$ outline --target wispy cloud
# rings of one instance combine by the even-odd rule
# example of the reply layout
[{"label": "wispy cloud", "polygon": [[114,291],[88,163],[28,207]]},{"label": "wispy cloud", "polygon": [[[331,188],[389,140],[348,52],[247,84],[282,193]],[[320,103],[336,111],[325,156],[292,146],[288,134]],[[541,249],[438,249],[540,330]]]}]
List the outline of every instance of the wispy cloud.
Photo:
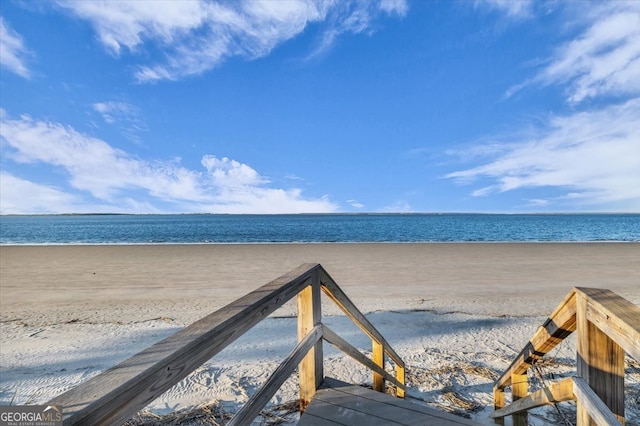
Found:
[{"label": "wispy cloud", "polygon": [[0,190],[2,201],[0,209],[0,213],[5,214],[46,213],[50,211],[49,208],[53,205],[60,209],[60,212],[73,212],[77,206],[78,199],[72,195],[52,186],[40,185],[14,176],[9,173],[2,171],[0,174]]},{"label": "wispy cloud", "polygon": [[81,133],[62,124],[35,120],[27,115],[12,120],[4,112],[1,116],[0,133],[5,161],[20,163],[43,164],[66,171],[70,188],[65,190],[11,176],[5,180],[20,184],[21,191],[12,190],[1,193],[3,208],[23,212],[33,206],[23,200],[40,197],[50,200],[48,212],[64,212],[72,204],[98,205],[101,209],[110,206],[111,211],[154,212],[276,213],[325,212],[335,211],[338,207],[326,197],[315,199],[304,198],[300,189],[270,188],[266,179],[248,165],[226,158],[204,155],[202,161],[205,170],[199,171],[183,167],[176,161],[146,161],[114,148],[104,141]]},{"label": "wispy cloud", "polygon": [[403,17],[407,14],[408,10],[408,4],[406,0],[381,0],[378,7],[387,13],[392,14],[396,14],[399,16]]},{"label": "wispy cloud", "polygon": [[325,23],[319,43],[310,53],[307,57],[307,60],[320,56],[330,50],[340,36],[346,33],[357,34],[369,32],[373,32],[373,21],[383,12],[388,15],[401,17],[405,16],[408,10],[408,5],[406,1],[400,0],[382,0],[379,2],[364,2],[360,1],[350,2],[346,1],[337,3],[328,9],[324,19]]},{"label": "wispy cloud", "polygon": [[134,54],[143,44],[150,43],[161,48],[166,54],[166,62],[141,66],[136,72],[135,77],[139,82],[152,82],[160,80],[175,80],[186,76],[199,74],[217,66],[230,57],[237,56],[253,59],[267,55],[278,45],[301,34],[310,23],[326,21],[325,35],[321,43],[324,49],[334,43],[338,35],[347,32],[356,33],[365,30],[376,16],[381,14],[405,16],[408,4],[403,0],[383,0],[379,2],[362,2],[358,1],[330,2],[318,0],[296,1],[280,1],[260,0],[225,2],[199,0],[184,2],[160,1],[154,2],[151,8],[147,2],[132,2],[60,1],[60,5],[75,15],[92,23],[102,44],[114,55],[119,55],[125,49]]},{"label": "wispy cloud", "polygon": [[125,137],[130,140],[137,143],[141,142],[139,134],[148,130],[147,125],[141,117],[140,111],[133,105],[126,102],[118,101],[96,102],[92,106],[95,111],[100,114],[104,121],[111,125],[117,126]]},{"label": "wispy cloud", "polygon": [[[564,195],[554,201],[567,200],[586,206],[601,207],[609,205],[626,206],[628,210],[640,209],[640,127],[637,120],[640,115],[640,99],[633,99],[621,105],[608,106],[598,110],[551,118],[547,128],[539,130],[537,135],[522,139],[515,137],[510,139],[508,143],[495,143],[502,149],[492,151],[500,153],[491,160],[471,169],[454,172],[446,175],[462,184],[469,184],[480,178],[488,178],[495,182],[472,191],[474,196],[484,196],[494,193],[526,188],[545,187],[555,187],[564,191]],[[542,205],[539,198],[537,204]]]},{"label": "wispy cloud", "polygon": [[579,38],[561,47],[550,65],[539,74],[538,79],[547,84],[571,82],[568,92],[570,102],[576,103],[588,98],[593,98],[604,95],[629,95],[640,94],[640,32],[640,2],[621,3],[627,7],[618,10],[616,2],[612,2],[613,10],[604,12]]},{"label": "wispy cloud", "polygon": [[532,207],[544,207],[548,205],[549,205],[549,200],[543,199],[530,199],[526,201],[528,201],[528,205]]},{"label": "wispy cloud", "polygon": [[138,114],[137,110],[133,105],[123,102],[110,101],[108,102],[101,102],[92,104],[94,110],[99,113],[100,113],[106,123],[113,124],[119,121],[125,120],[129,121],[136,118]]},{"label": "wispy cloud", "polygon": [[567,85],[565,90],[568,102],[575,104],[587,99],[602,96],[626,96],[640,94],[640,20],[640,2],[632,1],[630,2],[607,2],[598,6],[595,11],[585,18],[587,26],[577,38],[561,45],[549,59],[548,64],[532,78],[509,89],[506,96],[509,96],[525,87],[538,84],[547,85]]},{"label": "wispy cloud", "polygon": [[5,23],[4,19],[0,16],[0,65],[10,71],[25,78],[30,78],[31,73],[27,65],[27,60],[31,53],[27,49],[21,36],[14,31]]},{"label": "wispy cloud", "polygon": [[533,14],[532,8],[534,4],[533,0],[475,0],[475,7],[484,7],[496,10],[506,14],[508,17],[517,19],[530,18]]},{"label": "wispy cloud", "polygon": [[[560,206],[578,206],[608,210],[614,208],[619,210],[640,211],[640,99],[640,20],[640,2],[607,2],[598,5],[597,11],[584,13],[575,20],[584,27],[575,38],[560,45],[543,68],[528,80],[507,91],[507,96],[530,85],[554,85],[562,89],[573,112],[561,114],[551,114],[547,119],[533,125],[529,135],[501,135],[494,140],[473,148],[475,153],[484,154],[466,161],[479,161],[480,165],[446,175],[461,184],[468,184],[480,179],[489,180],[490,184],[476,189],[471,194],[475,196],[486,196],[494,193],[529,188],[554,188],[562,194],[549,199],[531,198],[529,205],[533,207]],[[585,99],[591,99],[597,107],[588,106]]]},{"label": "wispy cloud", "polygon": [[349,200],[345,201],[354,208],[359,209],[361,209],[365,207],[366,206],[357,200],[353,199],[349,199]]}]

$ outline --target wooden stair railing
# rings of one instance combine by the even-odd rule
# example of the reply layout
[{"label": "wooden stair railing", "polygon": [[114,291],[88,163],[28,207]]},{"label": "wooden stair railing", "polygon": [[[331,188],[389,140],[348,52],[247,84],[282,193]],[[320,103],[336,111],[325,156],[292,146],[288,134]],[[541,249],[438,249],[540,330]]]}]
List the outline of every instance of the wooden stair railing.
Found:
[{"label": "wooden stair railing", "polygon": [[[577,400],[577,425],[624,425],[624,353],[640,361],[640,308],[609,290],[589,288],[574,288],[538,330],[510,366],[494,384],[494,412],[491,416],[500,424],[504,424],[504,417],[512,415],[514,426],[527,425],[527,411],[533,408],[562,401]],[[527,375],[529,368],[575,330],[577,334],[577,376],[564,379],[536,392],[529,393]],[[506,407],[504,390],[511,385],[512,403]]]},{"label": "wooden stair railing", "polygon": [[[374,389],[384,392],[385,380],[396,386],[396,396],[405,397],[405,364],[391,346],[342,291],[320,264],[304,264],[157,343],[108,370],[51,400],[47,404],[63,407],[64,425],[121,424],[233,342],[292,298],[297,295],[298,313],[298,344],[267,380],[250,398],[231,420],[229,425],[245,425],[253,420],[292,373],[298,367],[300,386],[300,407],[303,412],[324,377],[323,367],[322,340],[329,342],[373,371]],[[337,304],[373,341],[372,359],[370,359],[323,324],[320,299],[321,291]],[[396,366],[396,377],[389,374],[384,367],[385,353]]]}]

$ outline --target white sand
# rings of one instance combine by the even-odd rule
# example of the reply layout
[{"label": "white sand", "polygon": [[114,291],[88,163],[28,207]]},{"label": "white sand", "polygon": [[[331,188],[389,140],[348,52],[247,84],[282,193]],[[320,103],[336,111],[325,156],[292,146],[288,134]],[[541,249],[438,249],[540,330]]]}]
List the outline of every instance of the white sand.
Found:
[{"label": "white sand", "polygon": [[[535,244],[329,244],[134,246],[80,246],[0,247],[0,404],[42,403],[95,375],[304,262],[320,262],[407,362],[409,398],[437,407],[457,410],[485,423],[491,410],[493,381],[503,371],[572,286],[608,287],[636,304],[640,303],[640,244]],[[229,411],[235,411],[295,346],[296,326],[293,306],[287,305],[150,405],[151,412],[162,414],[216,401]],[[325,374],[357,384],[371,382],[371,373],[325,343]],[[367,352],[371,341],[324,299],[325,322],[347,340]],[[570,339],[551,353],[557,363],[546,370],[564,374],[572,371],[576,353]],[[640,401],[639,365],[630,363],[627,401]],[[274,404],[297,399],[297,380],[294,376],[274,398]],[[640,409],[630,404],[627,415],[633,422],[640,418]],[[551,419],[549,409],[539,414]]]}]

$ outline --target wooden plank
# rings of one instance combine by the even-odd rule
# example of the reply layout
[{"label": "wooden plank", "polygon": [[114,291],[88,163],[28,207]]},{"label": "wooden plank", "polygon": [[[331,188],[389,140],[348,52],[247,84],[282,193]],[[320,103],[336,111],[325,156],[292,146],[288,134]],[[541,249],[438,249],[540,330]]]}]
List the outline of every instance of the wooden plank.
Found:
[{"label": "wooden plank", "polygon": [[393,397],[387,394],[373,391],[363,387],[345,383],[331,378],[324,378],[323,387],[327,386],[353,396],[362,397],[373,400],[386,405],[421,413],[428,415],[435,419],[442,419],[448,421],[453,421],[459,424],[472,425],[476,425],[476,423],[458,416],[451,414],[422,405],[413,403],[405,400]]},{"label": "wooden plank", "polygon": [[[385,370],[385,354],[383,345],[375,341],[372,341],[372,355],[373,361],[381,370]],[[374,369],[373,376],[373,389],[379,392],[385,392],[385,381],[383,376],[378,373]]]},{"label": "wooden plank", "polygon": [[[586,381],[579,377],[573,379],[574,387],[573,391],[577,399],[596,425],[601,426],[619,426],[622,424],[595,392],[590,387]],[[584,424],[578,418],[578,425]]]},{"label": "wooden plank", "polygon": [[573,391],[573,378],[566,378],[547,387],[534,392],[523,398],[517,400],[506,407],[495,410],[490,416],[493,418],[508,416],[542,406],[575,399]]},{"label": "wooden plank", "polygon": [[593,323],[625,350],[628,354],[640,362],[640,308],[632,303],[613,292],[605,289],[581,288],[575,289],[587,298],[587,319]]},{"label": "wooden plank", "polygon": [[394,417],[394,414],[388,411],[381,417],[370,412],[377,404],[372,404],[371,401],[359,401],[352,398],[348,399],[343,396],[336,400],[324,401],[325,392],[318,392],[307,411],[297,425],[306,426],[306,414],[309,413],[315,417],[343,425],[354,426],[386,425],[393,426],[405,426],[406,423],[397,422],[387,417]]},{"label": "wooden plank", "polygon": [[[298,319],[297,325],[298,333],[298,341],[302,340],[313,328],[321,325],[322,316],[321,311],[321,300],[320,281],[317,271],[313,276],[310,284],[297,295]],[[305,357],[300,364],[299,376],[300,394],[300,409],[303,413],[323,380],[323,357],[322,342],[318,341]]]},{"label": "wooden plank", "polygon": [[321,325],[317,325],[305,336],[262,386],[236,414],[227,425],[232,426],[243,425],[248,424],[253,421],[268,402],[290,376],[307,353],[313,350],[314,345],[320,341],[322,336],[322,329]]},{"label": "wooden plank", "polygon": [[337,421],[324,418],[317,415],[316,410],[320,409],[314,405],[311,410],[307,410],[304,414],[300,419],[296,425],[299,426],[351,426],[344,423],[337,422]]},{"label": "wooden plank", "polygon": [[[338,424],[351,425],[416,425],[421,424],[449,426],[458,425],[477,425],[475,423],[453,415],[435,410],[368,389],[335,381],[333,381],[334,388],[324,388],[318,391],[307,411],[301,418],[298,425],[303,426],[314,425],[317,418],[321,418]],[[308,415],[313,416],[309,420]]]},{"label": "wooden plank", "polygon": [[494,387],[502,389],[510,384],[512,374],[521,374],[528,369],[536,360],[540,359],[576,329],[576,309],[575,305],[576,297],[574,288],[565,298],[544,323],[536,332],[532,338],[514,360],[510,366],[496,382]]},{"label": "wooden plank", "polygon": [[[525,372],[522,374],[512,374],[511,382],[512,394],[512,398],[514,403],[521,399],[528,396],[528,380],[527,373]],[[528,416],[527,412],[518,412],[513,415],[513,426],[527,426],[528,422]]]},{"label": "wooden plank", "polygon": [[440,420],[457,424],[470,425],[477,425],[477,423],[459,416],[401,399],[393,397],[387,394],[374,391],[364,387],[341,382],[334,379],[325,378],[325,382],[329,385],[331,385],[333,389],[344,393],[345,397],[352,396],[369,399],[383,405],[413,412],[424,414],[430,417],[432,422]]},{"label": "wooden plank", "polygon": [[339,288],[335,282],[321,266],[321,279],[322,285],[322,289],[326,295],[335,302],[350,319],[364,332],[373,340],[384,346],[385,351],[396,364],[405,367],[403,360],[386,340],[361,312],[358,309],[343,291]]},{"label": "wooden plank", "polygon": [[[599,297],[607,292],[603,290],[597,293],[593,292],[589,295],[579,294],[577,301],[577,317],[578,325],[577,348],[577,373],[621,422],[624,422],[624,350],[588,319],[587,308],[590,301],[588,297]],[[589,419],[589,414],[584,405],[584,401],[578,400],[577,409],[578,424],[591,425],[596,424],[594,419]]]},{"label": "wooden plank", "polygon": [[405,370],[404,366],[396,365],[396,377],[398,381],[398,382],[402,384],[402,386],[396,386],[396,396],[399,398],[404,398],[405,396]]},{"label": "wooden plank", "polygon": [[[498,388],[494,387],[493,391],[494,395],[494,413],[504,408],[505,406],[505,393],[503,388]],[[496,416],[496,423],[502,426],[504,426],[504,418],[501,416]]]},{"label": "wooden plank", "polygon": [[342,338],[325,325],[322,325],[323,331],[323,339],[335,346],[354,359],[380,375],[400,389],[404,389],[405,385],[392,376],[364,355],[356,348]]},{"label": "wooden plank", "polygon": [[110,369],[48,402],[48,405],[65,406],[64,424],[117,424],[122,423],[223,349],[294,296],[307,285],[313,273],[321,267],[317,264],[304,264],[178,332],[148,348]]}]

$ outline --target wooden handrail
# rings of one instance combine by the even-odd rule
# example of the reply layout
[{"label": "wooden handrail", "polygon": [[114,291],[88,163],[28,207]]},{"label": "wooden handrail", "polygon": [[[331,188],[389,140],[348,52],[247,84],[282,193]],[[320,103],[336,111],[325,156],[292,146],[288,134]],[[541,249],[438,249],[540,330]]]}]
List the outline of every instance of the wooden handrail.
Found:
[{"label": "wooden handrail", "polygon": [[354,323],[374,341],[384,346],[386,352],[395,363],[404,367],[404,363],[401,358],[394,350],[390,344],[386,340],[375,328],[364,315],[358,309],[355,305],[329,275],[325,270],[321,275],[322,290],[325,294],[334,301],[334,302],[347,316],[351,318]]},{"label": "wooden handrail", "polygon": [[[525,425],[527,421],[526,411],[537,406],[573,399],[578,403],[578,425],[597,424],[619,424],[624,422],[624,352],[640,360],[640,308],[609,290],[586,288],[574,288],[538,330],[505,372],[499,377],[494,386],[494,410],[493,416],[501,425],[503,416],[514,415],[514,425]],[[566,379],[541,390],[528,394],[527,371],[533,364],[574,331],[578,332],[577,347],[577,376],[571,379],[572,387]],[[512,386],[513,402],[505,408],[504,390],[508,386]]]},{"label": "wooden handrail", "polygon": [[238,411],[227,425],[232,426],[248,424],[255,419],[262,409],[292,373],[307,353],[322,337],[322,326],[319,325],[314,328],[296,347],[284,361],[280,365],[264,384],[254,393],[243,407]]},{"label": "wooden handrail", "polygon": [[507,407],[494,411],[491,415],[492,418],[498,418],[520,413],[535,408],[542,406],[575,399],[573,388],[573,378],[567,378],[552,384],[545,388],[534,392],[521,399],[515,401]]},{"label": "wooden handrail", "polygon": [[[121,424],[212,357],[221,351],[293,297],[298,295],[298,345],[262,386],[237,413],[231,424],[244,424],[256,417],[264,406],[298,366],[300,377],[301,409],[304,409],[323,378],[321,339],[337,341],[335,333],[329,331],[325,337],[325,327],[321,324],[320,287],[333,300],[376,342],[380,343],[396,364],[398,376],[394,378],[384,371],[384,367],[371,361],[364,364],[374,369],[374,377],[383,373],[385,378],[397,386],[397,396],[404,396],[404,363],[383,337],[354,305],[319,264],[305,264],[257,289],[146,349],[108,370],[49,401],[47,405],[63,406],[64,424]],[[352,356],[355,349],[350,344],[347,354]]]},{"label": "wooden handrail", "polygon": [[496,382],[495,387],[499,388],[503,388],[510,385],[512,375],[517,374],[521,374],[529,369],[536,360],[539,360],[576,329],[576,316],[575,293],[573,290],[565,298],[533,336],[509,367]]},{"label": "wooden handrail", "polygon": [[[374,363],[384,372],[385,364],[384,354],[387,354],[395,364],[398,381],[404,385],[396,386],[396,395],[403,399],[405,395],[405,389],[404,384],[405,378],[405,364],[401,358],[387,341],[358,309],[355,305],[328,274],[323,270],[320,275],[323,292],[365,333],[372,339],[372,350]],[[373,387],[376,391],[384,392],[385,386],[385,376],[374,370]]]},{"label": "wooden handrail", "polygon": [[372,360],[367,357],[325,325],[322,325],[323,333],[323,339],[335,346],[354,359],[394,384],[397,388],[404,388],[404,384],[392,376]]},{"label": "wooden handrail", "polygon": [[589,288],[575,288],[576,293],[582,296],[587,302],[587,319],[604,332],[627,352],[631,356],[636,360],[640,360],[640,308],[609,290],[605,290]]}]

